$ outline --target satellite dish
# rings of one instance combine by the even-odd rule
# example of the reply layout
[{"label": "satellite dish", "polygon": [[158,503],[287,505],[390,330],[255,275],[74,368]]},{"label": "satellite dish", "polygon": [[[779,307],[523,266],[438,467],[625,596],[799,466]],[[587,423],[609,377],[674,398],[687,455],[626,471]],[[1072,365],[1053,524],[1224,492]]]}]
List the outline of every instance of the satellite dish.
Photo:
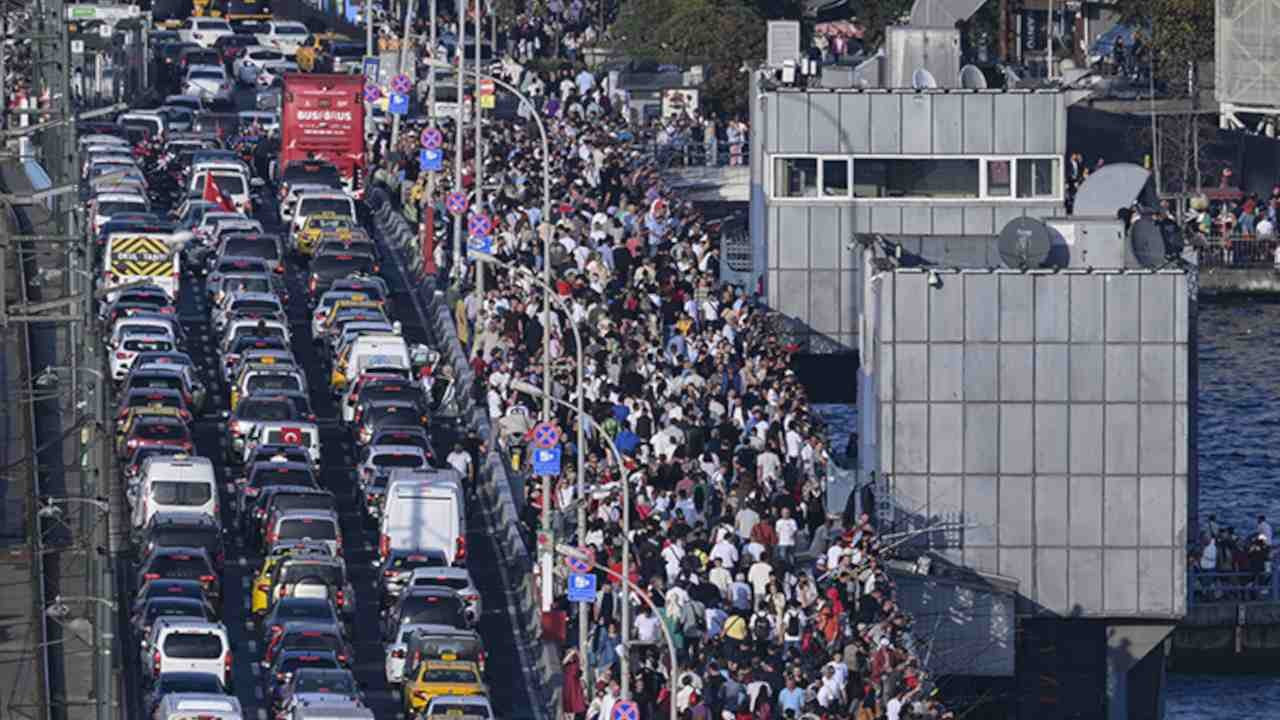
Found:
[{"label": "satellite dish", "polygon": [[970,64],[961,68],[960,73],[960,80],[962,88],[977,90],[987,89],[988,85],[985,77],[981,70],[974,65]]},{"label": "satellite dish", "polygon": [[1044,223],[1036,219],[1024,216],[1015,218],[1005,225],[998,237],[998,251],[1002,260],[1006,267],[1023,270],[1043,267],[1051,251],[1051,240],[1049,230]]},{"label": "satellite dish", "polygon": [[1150,269],[1158,267],[1164,264],[1167,257],[1165,236],[1159,225],[1154,221],[1148,218],[1141,218],[1132,223],[1128,234],[1130,246],[1134,256],[1140,266]]},{"label": "satellite dish", "polygon": [[932,74],[926,69],[920,68],[915,70],[912,76],[912,87],[917,90],[929,89],[938,87],[937,81]]}]

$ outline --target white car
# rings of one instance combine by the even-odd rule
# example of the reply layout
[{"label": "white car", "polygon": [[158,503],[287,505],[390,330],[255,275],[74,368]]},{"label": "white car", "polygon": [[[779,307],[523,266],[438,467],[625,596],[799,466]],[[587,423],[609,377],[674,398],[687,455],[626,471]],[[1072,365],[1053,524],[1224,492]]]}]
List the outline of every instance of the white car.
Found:
[{"label": "white car", "polygon": [[198,192],[203,193],[208,176],[212,175],[219,191],[231,202],[236,211],[248,215],[252,213],[253,209],[251,195],[251,181],[243,174],[229,170],[203,170],[193,173],[188,192]]},{"label": "white car", "polygon": [[273,21],[267,23],[268,29],[266,33],[257,34],[256,37],[260,45],[276,48],[289,57],[293,57],[311,33],[302,22],[284,21]]},{"label": "white car", "polygon": [[178,31],[180,39],[185,42],[189,42],[197,44],[204,48],[212,48],[219,37],[235,34],[229,23],[226,19],[199,17],[184,20]]},{"label": "white car", "polygon": [[233,75],[238,82],[247,85],[251,85],[255,83],[259,72],[263,64],[269,62],[277,62],[285,59],[284,53],[274,48],[263,46],[251,46],[234,61],[232,68]]},{"label": "white car", "polygon": [[123,380],[129,373],[138,355],[144,352],[169,352],[176,349],[173,338],[169,335],[157,334],[149,335],[128,335],[123,337],[120,344],[109,356],[109,363],[112,378],[117,381]]},{"label": "white car", "polygon": [[189,69],[183,83],[184,94],[194,95],[204,99],[219,98],[230,99],[232,89],[231,84],[224,68],[220,66],[204,65],[197,65]]},{"label": "white car", "polygon": [[183,107],[195,112],[200,112],[203,108],[203,104],[198,96],[192,95],[168,95],[162,105],[174,107]]},{"label": "white car", "polygon": [[282,81],[285,74],[299,72],[299,65],[293,60],[281,60],[263,64],[256,77],[256,83],[259,88],[270,88],[278,82]]},{"label": "white car", "polygon": [[94,197],[90,204],[92,209],[91,231],[95,236],[101,227],[113,217],[123,213],[143,213],[150,212],[150,206],[147,198],[143,195],[128,193],[112,193],[102,193]]}]

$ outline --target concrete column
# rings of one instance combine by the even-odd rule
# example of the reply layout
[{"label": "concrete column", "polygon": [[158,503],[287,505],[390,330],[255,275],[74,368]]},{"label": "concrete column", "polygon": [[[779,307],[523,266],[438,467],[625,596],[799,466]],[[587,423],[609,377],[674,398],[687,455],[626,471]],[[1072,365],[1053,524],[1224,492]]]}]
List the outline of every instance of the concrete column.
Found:
[{"label": "concrete column", "polygon": [[1106,720],[1159,720],[1162,716],[1164,686],[1165,642],[1174,629],[1174,624],[1108,624],[1106,630]]}]

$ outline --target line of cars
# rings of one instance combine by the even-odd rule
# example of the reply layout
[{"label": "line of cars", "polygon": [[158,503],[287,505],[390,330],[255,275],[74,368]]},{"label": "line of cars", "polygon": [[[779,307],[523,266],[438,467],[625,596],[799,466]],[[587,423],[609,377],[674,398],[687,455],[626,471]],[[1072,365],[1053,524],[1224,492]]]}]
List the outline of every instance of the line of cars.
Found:
[{"label": "line of cars", "polygon": [[[432,403],[415,378],[430,352],[407,344],[389,311],[389,289],[380,276],[377,247],[359,226],[355,201],[343,192],[336,168],[314,160],[285,167],[280,196],[287,237],[268,232],[251,214],[264,198],[247,196],[263,185],[211,135],[164,134],[189,193],[167,219],[155,213],[147,200],[145,175],[128,191],[118,185],[92,195],[93,223],[107,293],[100,309],[116,396],[115,449],[123,478],[138,566],[130,619],[146,687],[143,712],[157,720],[237,720],[245,710],[233,694],[236,663],[261,663],[264,700],[276,720],[373,718],[353,674],[355,613],[378,613],[386,680],[401,687],[406,716],[492,719],[484,678],[484,648],[474,627],[483,609],[467,568],[463,478],[454,469],[437,470],[429,425]],[[340,488],[321,485],[321,432],[306,374],[294,351],[301,338],[287,317],[290,304],[307,304],[311,339],[357,449],[354,473]],[[222,587],[230,531],[263,559],[247,590],[263,655],[251,658],[222,621],[224,602],[242,602],[237,590]],[[369,529],[377,528],[377,597],[358,597],[348,569],[339,508],[359,506]],[[218,363],[206,374],[190,356],[189,319],[177,312],[183,282],[198,282],[202,275]],[[130,180],[128,123],[117,132],[103,126],[86,148],[85,186],[115,168]],[[198,454],[192,424],[217,416],[225,430],[225,465]],[[307,263],[306,297],[290,297],[284,275],[295,261]],[[212,178],[235,202],[230,212],[205,199],[200,178]],[[213,398],[231,399],[225,410],[212,407]]]}]

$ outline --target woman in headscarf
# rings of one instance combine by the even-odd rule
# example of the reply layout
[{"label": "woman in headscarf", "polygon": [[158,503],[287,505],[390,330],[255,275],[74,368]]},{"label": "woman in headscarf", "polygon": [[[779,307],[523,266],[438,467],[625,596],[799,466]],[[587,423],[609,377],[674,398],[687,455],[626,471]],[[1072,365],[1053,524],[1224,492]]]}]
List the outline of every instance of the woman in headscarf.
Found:
[{"label": "woman in headscarf", "polygon": [[562,710],[568,716],[572,717],[576,720],[583,720],[588,708],[588,704],[583,686],[581,662],[576,649],[570,649],[563,658],[563,666]]}]

